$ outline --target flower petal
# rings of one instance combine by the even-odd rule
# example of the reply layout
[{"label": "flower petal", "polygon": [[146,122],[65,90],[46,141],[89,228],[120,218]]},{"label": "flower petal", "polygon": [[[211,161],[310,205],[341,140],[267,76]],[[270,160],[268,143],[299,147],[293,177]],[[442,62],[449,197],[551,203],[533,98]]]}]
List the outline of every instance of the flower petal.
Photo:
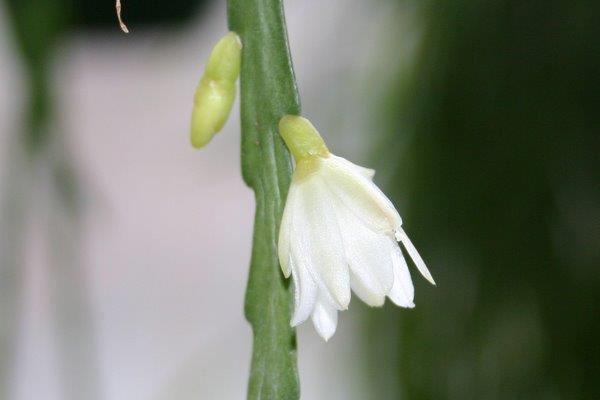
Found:
[{"label": "flower petal", "polygon": [[[336,208],[336,212],[343,239],[346,258],[351,270],[351,285],[356,294],[367,304],[373,306],[382,306],[386,296],[392,287],[394,279],[392,261],[389,244],[391,239],[387,235],[375,233],[344,206],[340,204]],[[341,201],[335,198],[333,203]]]},{"label": "flower petal", "polygon": [[292,327],[294,327],[302,323],[310,316],[314,309],[318,291],[316,282],[312,278],[307,270],[303,265],[294,263],[292,259],[292,266],[291,270],[293,278],[295,306],[294,313],[290,323]]},{"label": "flower petal", "polygon": [[410,308],[414,308],[414,288],[408,267],[399,246],[395,241],[391,241],[391,249],[393,262],[394,282],[388,296],[396,305],[403,307]]},{"label": "flower petal", "polygon": [[313,324],[319,335],[326,341],[330,339],[336,331],[338,318],[337,311],[334,306],[327,301],[323,301],[320,299],[316,304],[312,316]]},{"label": "flower petal", "polygon": [[403,229],[400,227],[395,234],[397,240],[402,242],[407,251],[414,262],[417,268],[424,278],[428,280],[431,284],[435,285],[435,282],[430,272],[426,266],[425,263]]},{"label": "flower petal", "polygon": [[295,205],[297,202],[297,192],[296,188],[293,184],[289,190],[280,226],[278,242],[278,255],[281,268],[285,277],[288,279],[291,273],[290,261],[291,257],[290,248],[290,239],[292,227],[292,221],[295,210]]},{"label": "flower petal", "polygon": [[[299,241],[307,245],[301,245],[309,258],[308,266],[313,272],[313,276],[320,278],[335,302],[338,309],[342,310],[347,308],[350,301],[350,284],[349,271],[345,258],[343,241],[338,225],[337,217],[333,208],[333,201],[323,182],[316,176],[301,183],[302,197],[299,201],[301,212],[294,216],[294,227],[303,226],[303,231],[298,233],[303,237],[299,240],[294,232],[293,242]],[[306,219],[303,222],[296,220],[302,216]]]},{"label": "flower petal", "polygon": [[320,172],[328,188],[341,202],[374,231],[378,232],[393,233],[401,226],[402,222],[400,216],[390,201],[380,189],[371,181],[351,167],[331,156],[321,161],[323,165]]},{"label": "flower petal", "polygon": [[351,270],[351,289],[363,302],[372,307],[379,307],[384,305],[385,299],[385,295],[378,290],[374,290],[370,282],[366,283],[356,274]]},{"label": "flower petal", "polygon": [[340,167],[344,168],[353,169],[357,173],[370,180],[374,178],[376,171],[373,169],[363,167],[353,163],[346,159],[332,154],[330,156],[330,162],[339,164]]}]

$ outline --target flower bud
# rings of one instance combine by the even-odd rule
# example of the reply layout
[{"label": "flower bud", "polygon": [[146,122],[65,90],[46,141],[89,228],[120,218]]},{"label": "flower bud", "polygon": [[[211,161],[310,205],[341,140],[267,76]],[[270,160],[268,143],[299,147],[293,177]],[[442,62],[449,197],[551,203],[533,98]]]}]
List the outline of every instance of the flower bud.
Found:
[{"label": "flower bud", "polygon": [[195,92],[191,126],[191,142],[194,147],[199,148],[204,146],[211,140],[214,135],[220,131],[227,120],[234,102],[236,91],[236,83],[240,70],[242,45],[239,36],[234,32],[230,32],[217,43],[211,53],[205,71]]}]

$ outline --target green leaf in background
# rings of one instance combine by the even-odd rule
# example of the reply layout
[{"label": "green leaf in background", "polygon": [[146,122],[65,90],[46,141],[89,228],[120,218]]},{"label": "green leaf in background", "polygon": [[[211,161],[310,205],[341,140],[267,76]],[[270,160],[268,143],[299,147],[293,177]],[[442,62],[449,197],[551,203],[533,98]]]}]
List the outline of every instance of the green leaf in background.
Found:
[{"label": "green leaf in background", "polygon": [[279,118],[287,114],[300,114],[300,105],[287,40],[287,35],[281,0],[229,0],[229,28],[240,35],[243,44],[241,78],[242,165],[244,181],[255,191],[256,205],[253,251],[246,297],[245,314],[253,329],[253,352],[248,393],[248,399],[296,399],[300,396],[296,360],[296,342],[295,331],[290,326],[292,299],[289,281],[285,281],[280,269],[277,254],[277,244],[279,225],[290,181],[292,168],[290,156],[277,130]]}]

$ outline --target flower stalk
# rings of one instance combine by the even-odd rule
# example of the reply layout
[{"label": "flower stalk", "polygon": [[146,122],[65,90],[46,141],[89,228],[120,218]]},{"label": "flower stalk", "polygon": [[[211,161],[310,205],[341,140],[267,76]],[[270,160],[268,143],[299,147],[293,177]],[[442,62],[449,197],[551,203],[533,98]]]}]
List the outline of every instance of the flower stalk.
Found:
[{"label": "flower stalk", "polygon": [[277,250],[278,232],[285,201],[291,180],[292,166],[290,155],[278,131],[278,121],[287,114],[296,115],[300,113],[300,106],[287,39],[282,0],[228,0],[229,29],[239,35],[243,44],[240,80],[242,140],[242,169],[244,180],[255,192],[256,208],[252,256],[245,305],[245,314],[253,329],[253,349],[247,399],[299,399],[295,330],[289,324],[292,312],[292,294],[289,282],[284,279],[279,266]]}]

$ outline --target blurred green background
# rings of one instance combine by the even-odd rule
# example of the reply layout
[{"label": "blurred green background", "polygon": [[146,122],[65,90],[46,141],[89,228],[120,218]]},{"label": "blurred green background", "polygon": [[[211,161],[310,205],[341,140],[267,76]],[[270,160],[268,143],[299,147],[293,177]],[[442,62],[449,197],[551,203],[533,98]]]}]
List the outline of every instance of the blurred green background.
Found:
[{"label": "blurred green background", "polygon": [[[407,199],[408,225],[436,272],[437,289],[428,291],[417,286],[417,309],[407,314],[389,308],[373,317],[378,324],[397,330],[399,339],[390,345],[388,336],[373,328],[371,342],[381,345],[378,354],[393,363],[401,391],[410,399],[517,399],[590,399],[599,397],[599,347],[595,342],[598,335],[600,236],[600,95],[600,28],[597,2],[460,1],[456,2],[431,1],[421,7],[426,25],[423,41],[410,75],[393,88],[384,112],[392,132],[381,149],[386,155],[382,167],[392,170],[388,187],[392,196]],[[398,398],[383,392],[376,398]],[[395,345],[392,357],[387,347]],[[372,365],[382,363],[376,356]]]},{"label": "blurred green background", "polygon": [[[353,302],[354,319],[339,330],[353,330],[353,340],[327,344],[341,354],[349,351],[344,342],[361,345],[351,352],[361,389],[352,395],[340,389],[352,378],[337,377],[332,387],[324,388],[327,379],[304,379],[320,362],[316,356],[303,361],[303,352],[321,344],[300,334],[301,377],[305,398],[436,399],[600,399],[600,348],[598,344],[600,295],[600,2],[578,0],[570,1],[463,0],[459,1],[380,0],[364,3],[287,2],[291,44],[305,112],[332,141],[334,152],[378,169],[377,181],[399,207],[408,231],[436,278],[437,287],[431,288],[414,273],[417,307],[410,311],[388,306],[373,310]],[[55,287],[58,326],[78,326],[58,333],[65,374],[63,385],[72,388],[56,398],[141,398],[113,388],[107,391],[97,373],[83,373],[75,386],[72,379],[97,363],[102,371],[102,348],[97,350],[92,301],[80,263],[82,221],[90,211],[83,194],[93,185],[77,168],[77,147],[52,128],[56,114],[56,57],[69,58],[61,44],[79,35],[114,38],[118,35],[112,1],[5,0],[5,20],[24,81],[18,128],[5,133],[2,197],[0,260],[0,399],[12,398],[19,320],[26,286],[22,260],[29,249],[24,234],[34,179],[23,177],[23,169],[42,169],[53,194],[48,201],[58,226],[68,230],[55,245],[52,274],[62,283]],[[222,2],[172,0],[168,1],[124,1],[124,18],[133,32],[129,46],[136,46],[136,30],[154,39],[169,35],[173,48],[190,39],[182,39],[193,24],[208,25],[208,18],[221,18],[214,37],[226,28]],[[171,106],[157,94],[160,110]],[[155,123],[161,124],[161,113],[150,113]],[[242,364],[250,362],[245,353],[236,360]],[[191,98],[194,81],[182,96]],[[225,133],[238,139],[236,127]],[[190,393],[165,398],[188,399]],[[239,253],[246,258],[249,244]],[[327,19],[308,18],[322,13]],[[246,263],[234,268],[246,272]]]}]

